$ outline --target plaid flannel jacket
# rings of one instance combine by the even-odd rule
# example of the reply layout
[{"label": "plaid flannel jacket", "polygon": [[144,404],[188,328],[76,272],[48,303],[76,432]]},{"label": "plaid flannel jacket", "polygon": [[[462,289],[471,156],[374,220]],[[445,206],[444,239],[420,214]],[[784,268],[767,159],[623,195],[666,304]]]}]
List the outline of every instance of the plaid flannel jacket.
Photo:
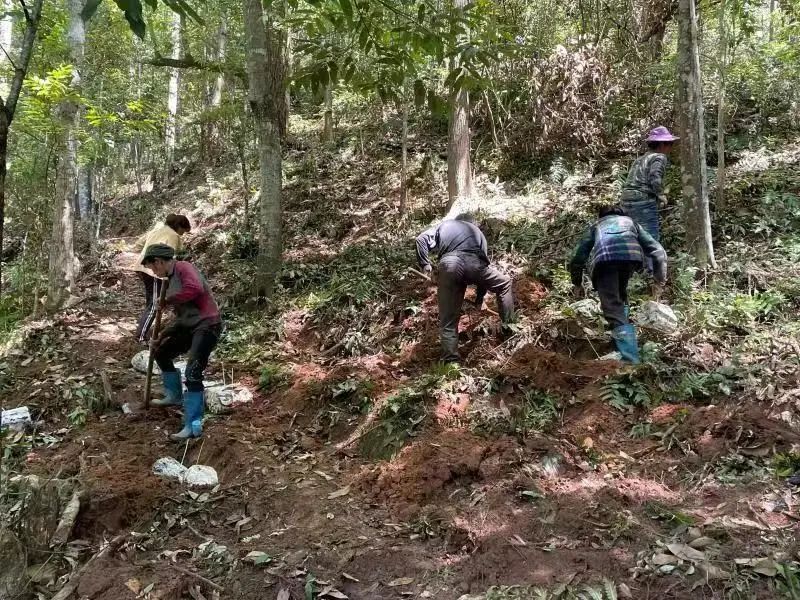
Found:
[{"label": "plaid flannel jacket", "polygon": [[627,216],[610,215],[601,219],[586,232],[576,249],[570,265],[571,278],[574,285],[580,285],[584,268],[591,278],[595,266],[600,263],[611,262],[630,262],[643,263],[645,256],[652,257],[654,264],[654,278],[662,283],[666,278],[667,257],[663,248],[654,238]]}]

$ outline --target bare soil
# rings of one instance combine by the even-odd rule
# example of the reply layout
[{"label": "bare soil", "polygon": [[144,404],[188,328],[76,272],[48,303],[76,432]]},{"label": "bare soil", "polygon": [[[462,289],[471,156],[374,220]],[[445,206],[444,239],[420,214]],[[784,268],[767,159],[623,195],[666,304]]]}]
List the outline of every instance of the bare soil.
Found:
[{"label": "bare soil", "polygon": [[[734,449],[766,447],[780,451],[800,442],[797,432],[767,416],[769,408],[732,399],[724,405],[664,405],[638,415],[626,415],[604,404],[598,393],[603,380],[624,368],[620,363],[578,359],[528,343],[501,359],[491,352],[501,341],[477,330],[492,314],[467,310],[462,320],[467,366],[490,358],[486,371],[511,383],[493,399],[513,409],[521,402],[516,383],[549,391],[566,401],[557,425],[547,433],[482,435],[471,430],[467,414],[473,395],[458,391],[430,405],[431,417],[392,460],[370,462],[354,452],[336,452],[336,445],[351,436],[369,415],[354,414],[334,427],[321,427],[321,385],[369,375],[379,399],[428,370],[438,351],[434,287],[409,284],[408,293],[422,304],[419,314],[406,314],[394,306],[386,339],[409,339],[397,352],[345,359],[326,356],[306,316],[298,311],[285,315],[284,355],[293,372],[290,385],[256,401],[227,415],[209,417],[203,439],[176,446],[166,435],[180,427],[180,412],[139,407],[144,378],[127,365],[136,350],[130,327],[140,301],[138,281],[125,272],[101,275],[82,292],[89,298],[28,337],[22,353],[11,358],[16,373],[8,399],[34,408],[46,432],[58,432],[58,442],[33,448],[25,462],[28,472],[55,477],[76,477],[87,494],[72,538],[85,540],[84,561],[115,535],[130,533],[121,550],[93,563],[79,580],[78,596],[95,600],[137,599],[150,584],[149,598],[186,598],[196,585],[207,598],[219,585],[225,598],[274,598],[283,589],[299,600],[312,576],[319,592],[331,585],[354,600],[426,597],[449,600],[499,584],[540,584],[608,578],[628,585],[635,598],[724,598],[723,588],[707,588],[698,596],[681,579],[636,572],[643,558],[684,529],[668,515],[683,514],[697,526],[723,532],[727,540],[718,560],[760,555],[776,548],[791,551],[799,517],[769,508],[766,498],[784,493],[778,481],[767,479],[733,487],[696,474]],[[154,460],[164,456],[217,469],[220,487],[196,494],[150,473]],[[100,371],[109,373],[114,396],[107,409],[88,416],[85,426],[68,426],[69,390],[80,381],[99,389]],[[628,433],[642,419],[663,430],[673,424],[678,443],[668,446],[655,439],[634,439]],[[530,312],[547,293],[543,286],[526,278],[517,287]],[[257,566],[245,558],[252,551],[266,552],[270,559]],[[239,379],[252,387],[258,375],[243,368]],[[135,415],[125,417],[118,407],[124,402],[134,405]],[[746,519],[761,528],[736,524],[730,518]],[[209,555],[210,543],[225,548]]]}]

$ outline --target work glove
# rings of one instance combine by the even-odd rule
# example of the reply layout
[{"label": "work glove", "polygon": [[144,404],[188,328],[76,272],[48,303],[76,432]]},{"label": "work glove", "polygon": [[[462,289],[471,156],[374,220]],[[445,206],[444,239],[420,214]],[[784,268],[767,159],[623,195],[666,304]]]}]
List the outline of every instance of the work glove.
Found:
[{"label": "work glove", "polygon": [[422,270],[423,273],[429,276],[431,275],[433,270],[432,265],[428,264],[429,265],[425,265]]}]

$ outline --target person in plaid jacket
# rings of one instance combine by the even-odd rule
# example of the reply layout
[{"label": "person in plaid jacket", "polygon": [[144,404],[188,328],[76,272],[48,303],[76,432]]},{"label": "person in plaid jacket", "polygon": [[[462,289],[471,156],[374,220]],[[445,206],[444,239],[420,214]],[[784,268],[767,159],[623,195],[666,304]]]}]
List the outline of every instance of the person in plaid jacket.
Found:
[{"label": "person in plaid jacket", "polygon": [[654,277],[659,284],[666,282],[667,256],[663,248],[646,230],[625,214],[620,206],[604,206],[599,209],[599,221],[590,227],[578,245],[570,264],[570,272],[576,295],[583,296],[583,272],[586,271],[599,295],[602,311],[612,330],[612,337],[617,348],[625,361],[639,363],[639,355],[635,329],[629,320],[628,297],[627,289],[629,280],[633,273],[642,269],[647,258],[652,260]]}]

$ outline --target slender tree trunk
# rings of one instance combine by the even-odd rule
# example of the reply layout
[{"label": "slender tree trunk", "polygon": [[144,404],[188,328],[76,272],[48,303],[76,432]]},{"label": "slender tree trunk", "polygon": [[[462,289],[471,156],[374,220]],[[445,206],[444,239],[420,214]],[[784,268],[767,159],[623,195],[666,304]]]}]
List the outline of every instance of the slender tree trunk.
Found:
[{"label": "slender tree trunk", "polygon": [[[293,47],[292,29],[287,24],[285,32],[285,46],[284,50],[285,60],[285,76],[288,81],[292,77],[294,64],[293,55]],[[288,121],[292,106],[290,90],[288,84],[285,88],[285,108],[284,131],[288,130],[289,123]],[[285,1],[283,4],[284,18],[289,16],[290,8]]]},{"label": "slender tree trunk", "polygon": [[402,107],[402,127],[401,150],[401,185],[400,194],[399,213],[402,218],[405,215],[408,197],[408,161],[407,157],[408,141],[408,101],[404,92]]},{"label": "slender tree trunk", "polygon": [[[228,38],[227,19],[225,14],[223,14],[220,23],[218,31],[218,36],[216,52],[216,61],[220,64],[224,64]],[[218,73],[214,83],[211,99],[211,106],[215,108],[220,106],[222,102],[222,97],[225,84],[225,79],[223,73]]]},{"label": "slender tree trunk", "polygon": [[771,43],[774,39],[774,15],[776,4],[776,0],[770,0],[769,9],[769,18],[768,35],[768,39]]},{"label": "slender tree trunk", "polygon": [[726,0],[720,0],[719,11],[719,50],[718,54],[719,86],[717,114],[717,153],[716,210],[720,211],[724,208],[725,200],[726,167],[725,160],[725,121],[727,50],[727,38],[725,14],[726,8]]},{"label": "slender tree trunk", "polygon": [[[14,117],[18,100],[31,58],[41,17],[42,6],[44,0],[34,0],[30,7],[26,7],[24,14],[26,26],[21,45],[20,55],[15,62],[16,67],[7,95],[0,97],[0,256],[2,256],[4,237],[5,200],[5,185],[7,173],[8,145],[8,133]],[[0,294],[2,291],[2,263],[0,259]]]},{"label": "slender tree trunk", "polygon": [[[7,68],[9,62],[6,53],[10,56],[13,52],[12,44],[13,42],[13,17],[11,13],[14,8],[14,4],[13,0],[3,0],[3,7],[4,15],[0,22],[0,46],[2,46],[2,51],[0,51],[0,65],[3,69]],[[9,90],[9,79],[5,76],[0,79],[0,94],[3,98],[7,97]]]},{"label": "slender tree trunk", "polygon": [[90,165],[78,165],[77,196],[77,200],[76,204],[77,210],[76,216],[81,220],[90,220],[92,212],[92,169]]},{"label": "slender tree trunk", "polygon": [[[48,285],[48,310],[57,310],[72,294],[75,286],[76,264],[73,241],[74,227],[74,202],[78,188],[78,151],[79,147],[78,132],[80,117],[79,105],[70,97],[59,103],[56,109],[56,115],[62,127],[61,157],[56,179],[56,194],[50,250]],[[73,89],[80,90],[85,40],[85,25],[82,15],[84,0],[67,0],[69,19],[67,39],[73,69],[71,82]]]},{"label": "slender tree trunk", "polygon": [[323,124],[323,132],[322,139],[324,143],[332,143],[334,139],[333,126],[333,100],[332,86],[330,83],[325,87],[324,96],[324,100],[325,106]]},{"label": "slender tree trunk", "polygon": [[[177,68],[171,68],[168,88],[167,107],[168,111],[165,135],[165,144],[167,155],[167,177],[169,178],[175,151],[178,141],[178,122],[180,87],[181,71]],[[181,59],[182,31],[183,17],[178,13],[173,11],[171,28],[172,50],[172,59]]]},{"label": "slender tree trunk", "polygon": [[[470,201],[473,192],[472,173],[470,150],[469,103],[469,92],[462,86],[450,91],[450,113],[448,129],[448,200],[447,211],[450,212],[459,202]],[[455,11],[461,11],[469,4],[471,0],[453,0]],[[459,67],[457,59],[453,59],[451,65],[454,70]]]},{"label": "slender tree trunk", "polygon": [[281,203],[282,169],[281,144],[285,119],[285,68],[283,52],[286,43],[273,25],[266,21],[261,0],[244,0],[245,31],[249,85],[249,101],[254,120],[259,150],[259,161],[261,181],[259,244],[259,252],[256,283],[256,297],[271,298],[281,263],[282,245],[282,207]]},{"label": "slender tree trunk", "polygon": [[704,116],[698,43],[698,32],[695,0],[679,0],[678,12],[679,24],[678,49],[678,81],[679,125],[681,132],[681,150],[682,188],[685,206],[685,224],[688,249],[701,268],[716,266],[713,248],[706,173]]}]

